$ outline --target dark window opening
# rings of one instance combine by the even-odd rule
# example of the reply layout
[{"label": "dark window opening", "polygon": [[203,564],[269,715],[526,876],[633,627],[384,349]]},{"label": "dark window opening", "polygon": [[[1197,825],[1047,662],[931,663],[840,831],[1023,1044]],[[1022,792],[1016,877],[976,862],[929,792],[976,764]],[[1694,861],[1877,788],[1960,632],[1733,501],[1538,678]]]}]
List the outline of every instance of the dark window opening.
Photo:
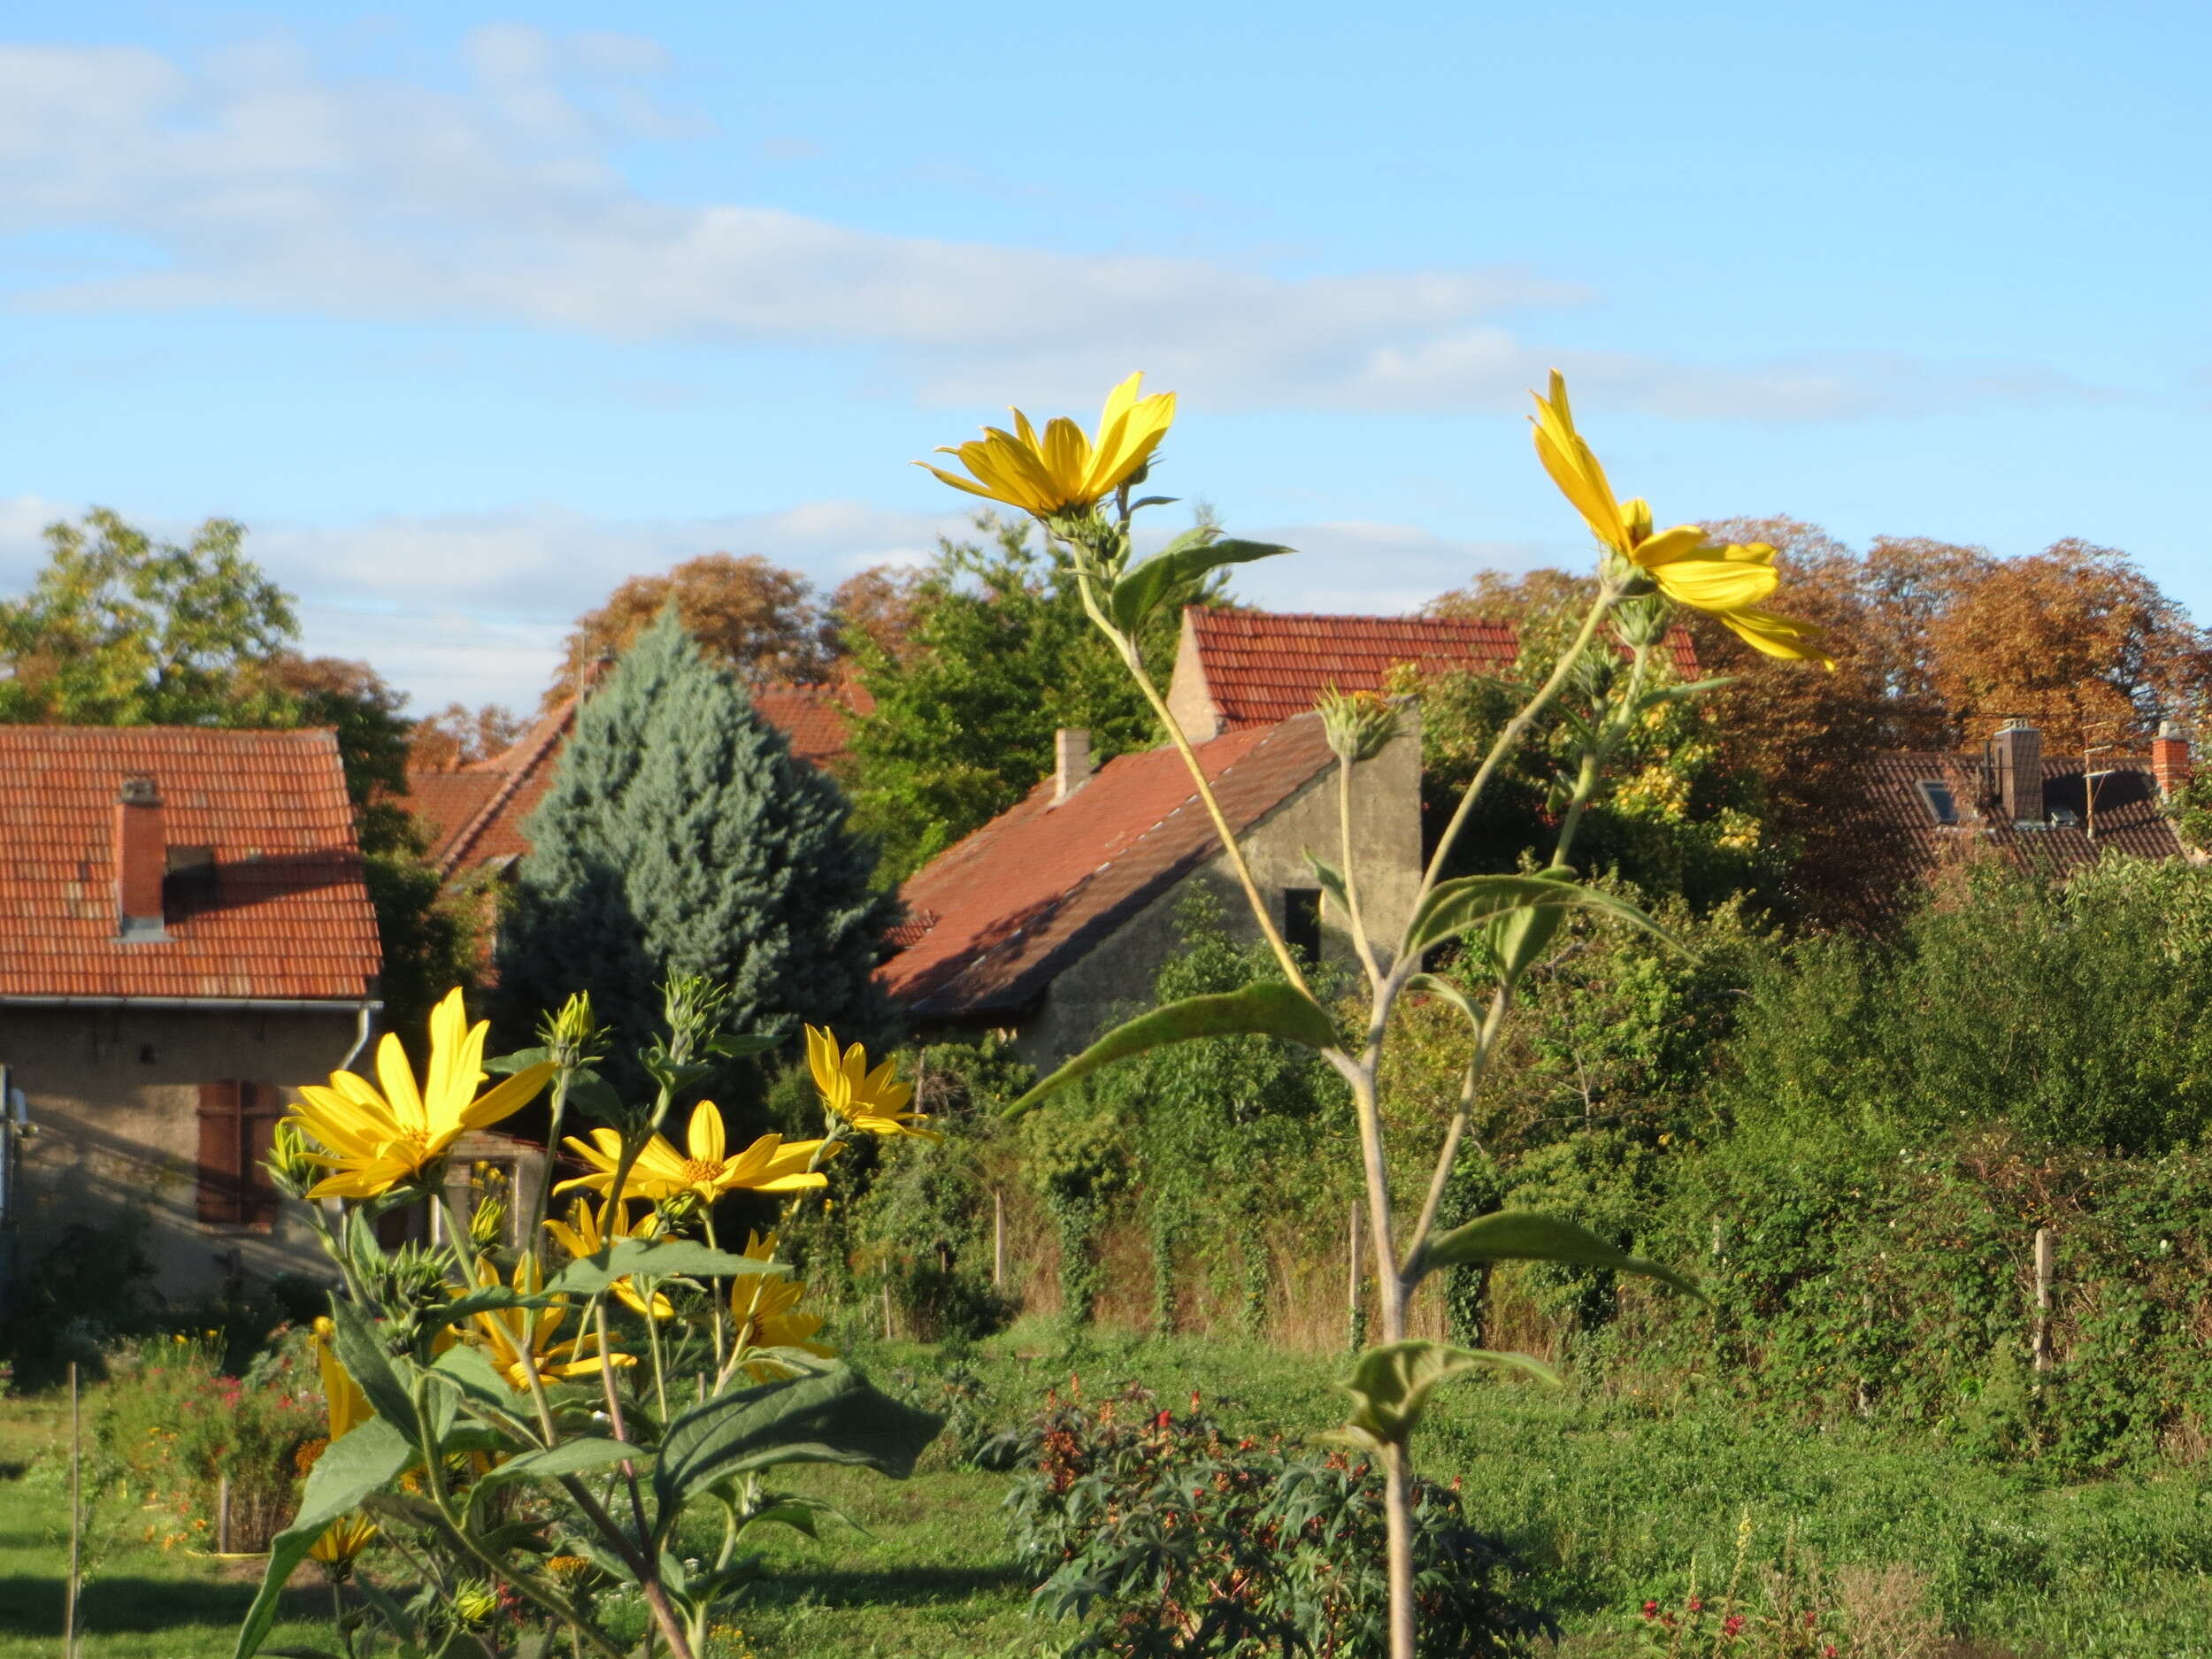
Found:
[{"label": "dark window opening", "polygon": [[264,1164],[271,1149],[275,1125],[288,1109],[283,1090],[266,1085],[234,1079],[201,1084],[199,1090],[196,1215],[203,1224],[267,1229],[274,1226],[279,1196]]},{"label": "dark window opening", "polygon": [[1283,890],[1283,925],[1285,942],[1310,961],[1318,963],[1321,954],[1321,910],[1322,891],[1318,888],[1293,887]]},{"label": "dark window opening", "polygon": [[1939,825],[1956,825],[1960,820],[1955,799],[1949,786],[1943,782],[1933,780],[1921,780],[1917,786],[1935,822]]}]

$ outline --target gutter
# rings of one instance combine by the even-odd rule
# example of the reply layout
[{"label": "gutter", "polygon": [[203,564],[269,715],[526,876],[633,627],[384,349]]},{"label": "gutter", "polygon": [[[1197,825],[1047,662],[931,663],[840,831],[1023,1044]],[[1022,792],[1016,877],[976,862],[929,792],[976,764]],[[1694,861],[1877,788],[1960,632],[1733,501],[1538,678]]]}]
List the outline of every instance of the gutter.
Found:
[{"label": "gutter", "polygon": [[369,1016],[385,1006],[380,1000],[336,999],[278,999],[224,997],[56,995],[0,995],[0,1011],[9,1008],[93,1008],[123,1010],[174,1010],[215,1012],[301,1012],[355,1013],[365,1025]]}]

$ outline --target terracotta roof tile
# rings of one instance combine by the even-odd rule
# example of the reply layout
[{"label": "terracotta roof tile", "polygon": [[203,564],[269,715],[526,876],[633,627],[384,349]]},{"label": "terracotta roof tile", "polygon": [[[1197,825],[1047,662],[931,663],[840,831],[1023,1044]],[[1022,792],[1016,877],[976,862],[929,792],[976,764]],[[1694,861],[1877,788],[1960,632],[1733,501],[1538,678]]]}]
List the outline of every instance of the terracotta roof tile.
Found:
[{"label": "terracotta roof tile", "polygon": [[[1424,674],[1469,669],[1489,675],[1509,675],[1519,654],[1517,628],[1502,620],[1260,612],[1193,606],[1187,611],[1208,690],[1225,727],[1270,724],[1312,708],[1324,690],[1376,691],[1383,689],[1394,669],[1409,664]],[[1669,638],[1678,670],[1694,678],[1697,666],[1694,648],[1686,631],[1676,629]]]},{"label": "terracotta roof tile", "polygon": [[[430,825],[432,861],[444,878],[494,859],[519,857],[529,850],[523,826],[547,790],[572,724],[575,704],[572,697],[550,710],[508,750],[454,771],[410,771],[406,807]],[[826,767],[846,757],[850,715],[872,711],[874,701],[858,682],[848,680],[833,686],[773,683],[753,693],[755,706],[764,719],[787,735],[795,757]]]},{"label": "terracotta roof tile", "polygon": [[[1218,849],[1213,830],[1177,752],[1163,748],[1110,759],[1079,790],[1056,807],[1053,780],[1045,780],[1021,803],[943,853],[906,883],[901,893],[920,936],[879,971],[887,989],[916,1017],[953,1017],[1018,1009],[1033,999],[1067,965]],[[1273,726],[1227,733],[1197,751],[1232,826],[1240,834],[1287,801],[1333,764],[1317,716],[1308,713]]]},{"label": "terracotta roof tile", "polygon": [[[381,966],[374,917],[365,888],[339,755],[332,732],[0,726],[0,996],[163,996],[333,1000],[363,998]],[[161,795],[165,844],[213,849],[213,885],[171,920],[162,941],[125,942],[116,938],[115,810],[122,780],[150,775]]]},{"label": "terracotta roof tile", "polygon": [[[1870,856],[1896,863],[1900,900],[1938,867],[1974,849],[1993,850],[2024,865],[2066,871],[2093,861],[2108,851],[2157,859],[2185,855],[2161,804],[2147,757],[2099,757],[2094,790],[2094,838],[2089,833],[2088,792],[2081,757],[2047,754],[2041,756],[2047,818],[2070,815],[2073,820],[2021,829],[2004,818],[1996,805],[1981,753],[1901,751],[1875,756],[1867,764],[1854,814]],[[1959,822],[1939,826],[1920,786],[1924,781],[1942,784],[1952,795]]]}]

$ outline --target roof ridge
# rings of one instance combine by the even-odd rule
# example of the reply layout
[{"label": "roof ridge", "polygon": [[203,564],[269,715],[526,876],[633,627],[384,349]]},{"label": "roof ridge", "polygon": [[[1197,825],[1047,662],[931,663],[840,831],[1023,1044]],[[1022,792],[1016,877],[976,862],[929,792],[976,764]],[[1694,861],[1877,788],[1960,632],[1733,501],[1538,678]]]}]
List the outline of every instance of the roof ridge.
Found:
[{"label": "roof ridge", "polygon": [[527,749],[503,780],[449,843],[437,863],[437,871],[442,879],[449,877],[478,839],[512,799],[559,736],[572,724],[578,700],[572,696],[555,710],[542,718],[530,737],[506,752],[511,755]]}]

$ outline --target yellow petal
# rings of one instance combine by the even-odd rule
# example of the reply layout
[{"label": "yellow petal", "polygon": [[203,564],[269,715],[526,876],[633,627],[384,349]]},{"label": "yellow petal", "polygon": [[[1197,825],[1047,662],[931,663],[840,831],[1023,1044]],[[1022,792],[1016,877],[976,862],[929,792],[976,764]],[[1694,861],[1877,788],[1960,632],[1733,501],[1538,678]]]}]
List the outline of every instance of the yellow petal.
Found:
[{"label": "yellow petal", "polygon": [[695,1108],[690,1121],[687,1138],[691,1159],[703,1164],[718,1164],[724,1160],[726,1144],[725,1128],[721,1116],[712,1102],[702,1100]]},{"label": "yellow petal", "polygon": [[557,1069],[551,1063],[540,1062],[514,1073],[460,1110],[457,1121],[461,1127],[470,1129],[480,1128],[508,1117],[533,1100],[551,1079]]},{"label": "yellow petal", "polygon": [[1822,631],[1813,626],[1755,608],[1747,608],[1723,613],[1720,619],[1748,644],[1766,655],[1778,658],[1819,663],[1832,672],[1837,668],[1834,660],[1821,649]]},{"label": "yellow petal", "polygon": [[1602,544],[1624,555],[1631,551],[1622,514],[1601,467],[1575,427],[1563,376],[1555,370],[1551,374],[1549,397],[1538,397],[1533,437],[1540,461],[1560,491],[1576,509]]},{"label": "yellow petal", "polygon": [[1651,573],[1666,596],[1696,609],[1716,612],[1736,611],[1756,604],[1772,594],[1779,579],[1773,567],[1716,559],[1680,559],[1660,566]]},{"label": "yellow petal", "polygon": [[403,1127],[426,1133],[429,1127],[424,1104],[405,1052],[396,1035],[388,1033],[380,1042],[377,1056],[377,1069],[384,1096],[396,1122]]}]

